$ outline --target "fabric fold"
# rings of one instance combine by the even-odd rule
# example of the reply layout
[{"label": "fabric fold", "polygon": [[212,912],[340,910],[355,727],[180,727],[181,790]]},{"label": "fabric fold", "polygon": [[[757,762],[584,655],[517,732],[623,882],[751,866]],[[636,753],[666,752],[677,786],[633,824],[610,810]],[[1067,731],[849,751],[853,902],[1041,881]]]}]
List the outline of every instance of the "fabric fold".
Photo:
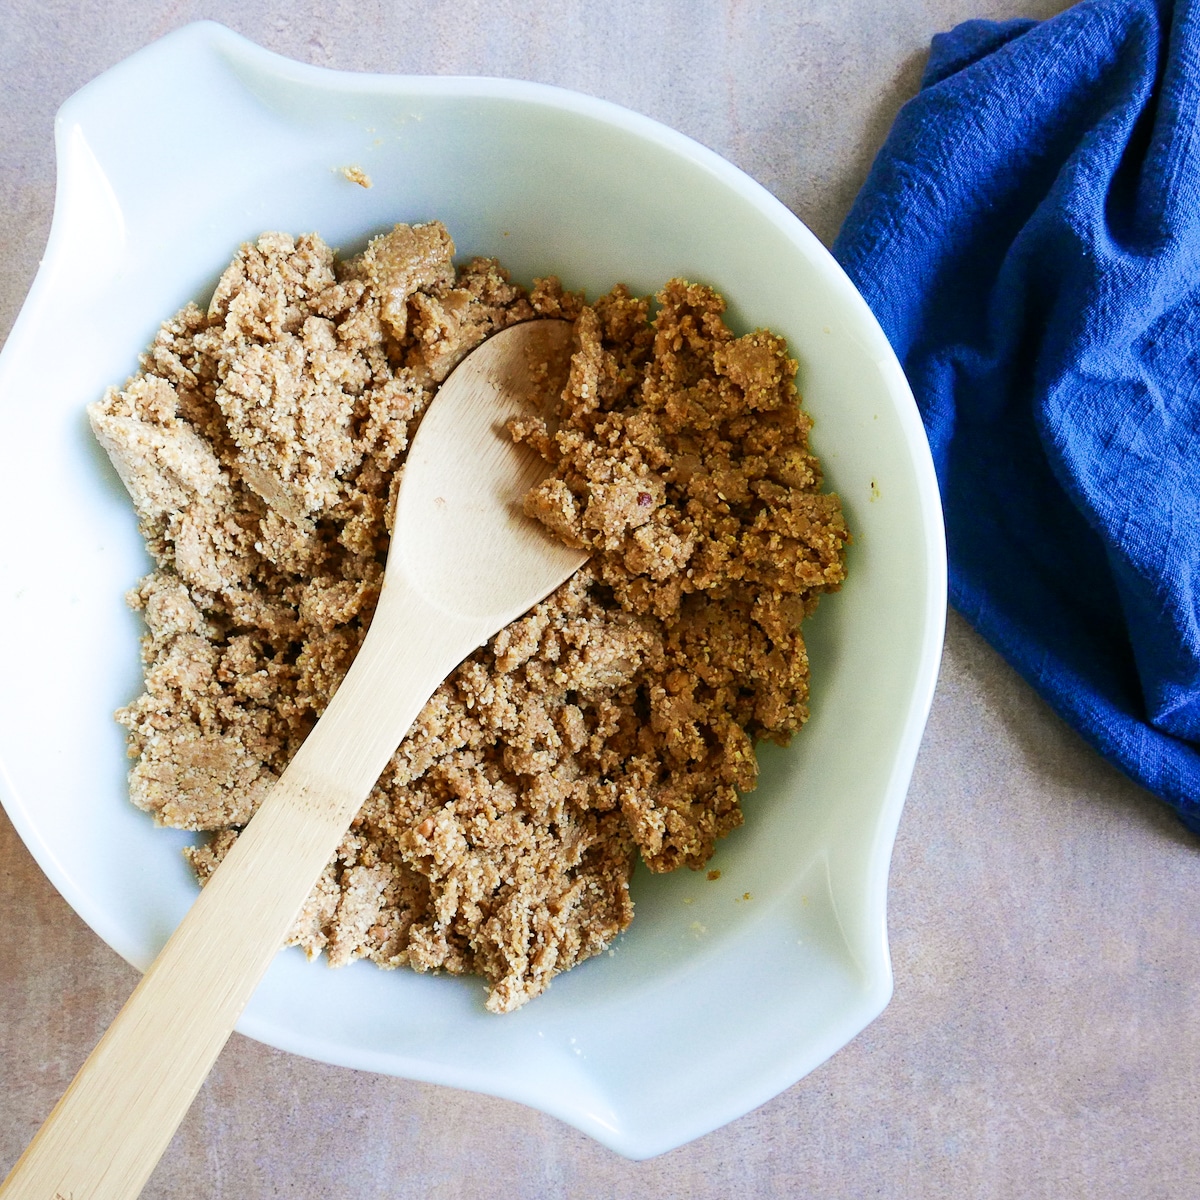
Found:
[{"label": "fabric fold", "polygon": [[1131,777],[1172,804],[1189,827],[1200,833],[1200,134],[1200,18],[1192,0],[1087,0],[1046,21],[968,22],[934,39],[920,93],[902,109],[833,250],[875,312],[909,376],[933,450],[946,513],[951,601],[1070,724]]}]

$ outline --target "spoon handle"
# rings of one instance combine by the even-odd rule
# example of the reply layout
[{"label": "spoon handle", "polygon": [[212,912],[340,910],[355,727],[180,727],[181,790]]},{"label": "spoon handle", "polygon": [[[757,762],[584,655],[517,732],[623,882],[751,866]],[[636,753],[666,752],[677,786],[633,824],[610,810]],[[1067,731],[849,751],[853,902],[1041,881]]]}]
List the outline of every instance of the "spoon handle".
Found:
[{"label": "spoon handle", "polygon": [[353,817],[431,693],[463,658],[495,631],[432,607],[402,581],[388,580],[365,643],[326,712],[255,814],[0,1188],[2,1200],[126,1200],[139,1194]]}]

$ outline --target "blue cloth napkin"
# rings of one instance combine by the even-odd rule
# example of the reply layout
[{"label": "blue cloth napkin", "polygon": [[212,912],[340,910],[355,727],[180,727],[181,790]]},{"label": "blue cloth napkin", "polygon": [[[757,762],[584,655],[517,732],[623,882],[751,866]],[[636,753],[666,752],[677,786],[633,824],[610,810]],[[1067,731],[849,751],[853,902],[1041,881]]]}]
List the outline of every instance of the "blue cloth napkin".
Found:
[{"label": "blue cloth napkin", "polygon": [[920,93],[902,109],[833,250],[869,302],[904,365],[925,422],[943,495],[949,548],[951,601],[1070,724],[1131,777],[1172,804],[1191,830],[1200,833],[1200,7],[1200,1],[1088,0],[1047,21],[969,22],[935,38]]}]

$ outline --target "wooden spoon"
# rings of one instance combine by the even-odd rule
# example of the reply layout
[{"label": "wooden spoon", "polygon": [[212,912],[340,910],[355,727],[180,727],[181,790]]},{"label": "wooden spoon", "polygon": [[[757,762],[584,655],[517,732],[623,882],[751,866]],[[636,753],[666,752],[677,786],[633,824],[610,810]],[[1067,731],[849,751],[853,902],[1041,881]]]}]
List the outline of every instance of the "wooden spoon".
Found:
[{"label": "wooden spoon", "polygon": [[330,705],[0,1188],[3,1200],[114,1200],[138,1195],[361,804],[434,689],[467,655],[566,580],[588,556],[555,541],[521,511],[521,497],[546,474],[546,465],[524,446],[514,445],[504,428],[508,419],[529,408],[528,397],[554,386],[538,364],[553,363],[562,386],[572,330],[564,321],[544,320],[515,325],[490,338],[463,361],[444,383],[419,426],[404,469],[384,587],[365,641]]}]

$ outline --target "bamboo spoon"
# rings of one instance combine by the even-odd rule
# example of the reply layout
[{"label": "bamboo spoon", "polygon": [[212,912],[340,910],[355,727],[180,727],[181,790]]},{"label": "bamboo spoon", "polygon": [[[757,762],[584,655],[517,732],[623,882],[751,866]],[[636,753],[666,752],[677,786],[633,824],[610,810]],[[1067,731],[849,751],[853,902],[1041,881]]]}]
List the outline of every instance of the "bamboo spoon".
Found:
[{"label": "bamboo spoon", "polygon": [[546,320],[516,325],[494,336],[464,360],[443,385],[419,427],[405,467],[384,586],[364,645],[325,713],[0,1188],[2,1200],[124,1200],[140,1192],[350,822],[428,697],[462,659],[568,578],[588,556],[555,541],[521,512],[520,497],[545,475],[545,465],[529,449],[514,445],[502,426],[548,383],[536,364],[555,362],[560,385],[572,331],[566,322]]}]

